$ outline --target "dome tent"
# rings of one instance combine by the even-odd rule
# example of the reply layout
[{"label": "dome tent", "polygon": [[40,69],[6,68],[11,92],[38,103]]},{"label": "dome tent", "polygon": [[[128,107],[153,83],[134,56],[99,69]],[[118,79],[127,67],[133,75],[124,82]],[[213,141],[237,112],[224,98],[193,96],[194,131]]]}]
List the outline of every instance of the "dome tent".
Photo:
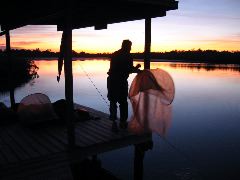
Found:
[{"label": "dome tent", "polygon": [[133,132],[138,133],[149,131],[156,132],[161,135],[166,135],[166,132],[170,125],[171,119],[171,114],[172,108],[171,103],[173,102],[175,91],[174,82],[170,75],[165,71],[161,69],[152,69],[150,70],[145,70],[138,74],[134,79],[131,85],[129,92],[129,97],[132,105],[133,113],[129,125],[129,130]]},{"label": "dome tent", "polygon": [[[54,124],[65,124],[66,114],[66,106],[67,108],[66,100],[62,99],[58,100],[53,103],[52,103],[47,95],[40,93],[35,93],[27,96],[23,98],[20,102],[18,106],[17,112],[21,123],[25,124],[30,125],[38,124],[43,122],[47,122],[48,126],[51,121]],[[74,110],[74,121],[83,121],[88,120],[91,118],[96,118],[94,117],[90,117],[90,116],[89,112],[85,109],[81,107],[75,107]]]},{"label": "dome tent", "polygon": [[20,101],[17,111],[21,122],[27,124],[32,124],[39,123],[41,122],[54,120],[58,118],[55,112],[54,111],[52,104],[48,96],[44,94],[40,93],[34,93],[36,94],[31,94],[25,97]]}]

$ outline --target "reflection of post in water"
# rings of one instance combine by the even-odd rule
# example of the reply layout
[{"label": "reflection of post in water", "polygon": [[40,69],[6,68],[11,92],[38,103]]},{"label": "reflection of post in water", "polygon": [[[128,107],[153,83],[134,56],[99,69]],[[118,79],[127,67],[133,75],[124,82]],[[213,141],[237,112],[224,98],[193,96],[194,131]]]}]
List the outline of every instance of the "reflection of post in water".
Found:
[{"label": "reflection of post in water", "polygon": [[153,145],[153,141],[148,141],[140,144],[136,144],[135,146],[134,161],[134,180],[142,180],[143,178],[143,161],[145,153],[147,150],[152,149]]},{"label": "reflection of post in water", "polygon": [[96,155],[86,158],[80,162],[76,162],[70,165],[72,174],[74,180],[88,179],[91,180],[91,179],[95,180],[99,179],[103,179],[120,180],[116,176],[109,171],[103,168],[102,165],[101,161],[97,158],[97,155]]},{"label": "reflection of post in water", "polygon": [[[118,179],[116,176],[109,171],[103,168],[100,159],[97,158],[97,155],[93,155],[86,158],[79,162],[79,161],[74,162],[70,164],[72,175],[74,180],[85,179]],[[144,169],[144,163],[143,163],[145,152],[153,148],[153,142],[151,137],[150,133],[147,140],[133,146],[135,147],[134,151],[134,160],[133,179],[136,180],[141,180],[143,179]]]},{"label": "reflection of post in water", "polygon": [[14,108],[15,106],[14,88],[13,81],[13,64],[11,54],[10,38],[10,34],[8,29],[6,32],[6,47],[7,59],[10,65],[9,68],[10,66],[9,72],[8,70],[9,76],[8,76],[9,78],[10,96],[11,108]]}]

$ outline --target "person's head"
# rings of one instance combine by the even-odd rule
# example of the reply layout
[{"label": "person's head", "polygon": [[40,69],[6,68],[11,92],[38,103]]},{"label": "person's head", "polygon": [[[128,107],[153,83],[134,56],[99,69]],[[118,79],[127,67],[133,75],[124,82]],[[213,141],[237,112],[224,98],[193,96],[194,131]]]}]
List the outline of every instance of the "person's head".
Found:
[{"label": "person's head", "polygon": [[123,40],[121,49],[126,52],[130,52],[131,50],[132,42],[129,40]]}]

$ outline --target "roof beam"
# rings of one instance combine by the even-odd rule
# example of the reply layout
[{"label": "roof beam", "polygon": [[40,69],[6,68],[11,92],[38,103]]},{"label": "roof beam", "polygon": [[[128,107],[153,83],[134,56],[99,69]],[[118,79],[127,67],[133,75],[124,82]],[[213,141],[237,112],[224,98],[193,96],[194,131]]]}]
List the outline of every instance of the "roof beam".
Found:
[{"label": "roof beam", "polygon": [[14,17],[10,18],[10,21],[6,22],[8,23],[3,23],[2,22],[1,27],[2,33],[1,31],[0,36],[4,35],[6,32],[4,31],[11,30],[12,30],[29,25],[54,25],[54,23],[50,24],[46,24],[46,20],[49,21],[54,21],[58,18],[61,18],[64,14],[65,10],[60,10],[62,11],[55,12],[51,14],[47,14],[44,16],[34,15],[33,14],[31,18],[27,18],[23,20],[25,21],[15,21]]},{"label": "roof beam", "polygon": [[[95,26],[96,29],[106,28],[108,24],[124,22],[128,21],[139,20],[147,18],[152,18],[164,16],[166,15],[166,11],[176,9],[178,8],[178,1],[172,0],[118,0],[114,1],[110,0],[104,0],[100,1],[94,0],[71,0],[69,5],[71,9],[72,19],[73,25],[73,29],[77,29],[82,28]],[[8,8],[4,8],[0,7],[0,11],[4,14],[0,17],[0,25],[2,25],[2,31],[6,30],[11,30],[27,25],[58,25],[58,30],[63,30],[65,15],[66,17],[66,7],[63,2],[55,0],[48,0],[44,0],[36,6],[35,2],[30,1],[32,0],[27,0],[21,3],[17,3],[14,7],[12,7],[11,0],[6,2]],[[10,8],[14,13],[8,13]],[[4,35],[4,32],[0,33]],[[47,2],[49,1],[49,5]],[[37,6],[34,8],[32,7]]]},{"label": "roof beam", "polygon": [[97,30],[107,29],[107,24],[99,24],[95,25],[94,29]]},{"label": "roof beam", "polygon": [[[135,10],[130,7],[120,7],[119,6],[118,11],[103,9],[96,10],[95,14],[87,14],[87,19],[84,15],[83,17],[79,16],[78,18],[73,18],[72,21],[72,28],[75,29],[90,27],[94,26],[97,28],[95,29],[100,29],[107,28],[107,24],[119,23],[124,22],[136,20],[142,20],[149,17],[152,18],[166,16],[166,11],[160,9],[156,7],[151,7],[152,11],[148,10],[149,11],[144,11],[144,7],[136,8]],[[64,23],[63,25],[62,23],[57,25],[57,29],[58,31],[62,31],[64,27]],[[72,17],[76,17],[79,15],[77,14],[73,14]],[[88,13],[83,11],[82,13]],[[96,17],[96,14],[100,15]],[[99,26],[103,26],[104,27],[99,27]],[[111,16],[108,15],[111,14]],[[121,13],[124,12],[126,13]]]}]

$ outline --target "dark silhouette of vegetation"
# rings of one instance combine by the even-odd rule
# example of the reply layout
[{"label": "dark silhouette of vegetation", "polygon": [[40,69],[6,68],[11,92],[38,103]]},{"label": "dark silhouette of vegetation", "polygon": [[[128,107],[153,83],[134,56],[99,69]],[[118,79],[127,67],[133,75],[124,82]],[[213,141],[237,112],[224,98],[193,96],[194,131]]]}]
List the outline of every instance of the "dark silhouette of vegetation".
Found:
[{"label": "dark silhouette of vegetation", "polygon": [[[42,51],[38,48],[34,50],[20,49],[12,49],[11,52],[12,55],[17,57],[26,58],[34,59],[37,58],[58,58],[59,56],[59,52],[53,52],[49,49]],[[110,54],[106,53],[97,53],[93,54],[84,52],[77,53],[79,52],[74,51],[72,53],[74,58],[75,57],[82,57],[86,58],[95,57],[109,57]],[[1,55],[2,57],[5,53],[5,51],[1,50],[0,51],[0,61],[1,59]]]},{"label": "dark silhouette of vegetation", "polygon": [[205,50],[198,49],[198,50],[178,51],[177,50],[168,52],[155,53],[151,53],[151,58],[154,59],[158,59],[173,60],[177,60],[183,62],[197,62],[202,63],[200,62],[206,63],[225,64],[240,64],[240,51],[236,51],[232,52],[228,51]]},{"label": "dark silhouette of vegetation", "polygon": [[[185,51],[181,50],[175,50],[168,52],[152,52],[151,55],[151,59],[157,61],[166,61],[189,62],[209,63],[222,64],[240,64],[240,51],[227,51],[207,50],[203,50],[199,49],[197,50],[191,50]],[[20,49],[12,49],[12,54],[16,57],[29,58],[33,59],[42,58],[56,58],[59,56],[59,52],[52,52],[50,49],[42,51],[39,49],[32,50]],[[73,57],[76,58],[96,58],[100,57],[109,58],[111,54],[112,53],[95,53],[79,52],[73,51]],[[144,54],[142,53],[132,53],[134,59],[138,59],[140,60],[144,58]],[[2,55],[5,52],[0,50],[0,60]]]},{"label": "dark silhouette of vegetation", "polygon": [[5,54],[1,54],[0,63],[0,82],[1,86],[0,87],[0,93],[3,93],[7,92],[12,88],[16,88],[36,78],[38,78],[38,76],[37,72],[38,68],[35,64],[33,60],[31,60],[24,58],[14,58],[8,59]]}]

